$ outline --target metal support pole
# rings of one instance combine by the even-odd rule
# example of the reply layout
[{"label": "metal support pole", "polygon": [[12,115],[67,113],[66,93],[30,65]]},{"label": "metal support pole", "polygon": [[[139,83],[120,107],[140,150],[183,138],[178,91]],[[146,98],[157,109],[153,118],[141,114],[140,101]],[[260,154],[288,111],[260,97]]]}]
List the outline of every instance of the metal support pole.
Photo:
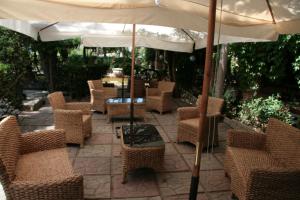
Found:
[{"label": "metal support pole", "polygon": [[134,134],[133,126],[134,114],[134,74],[135,56],[135,30],[136,26],[137,25],[133,24],[132,42],[132,46],[131,59],[132,60],[131,65],[131,81],[130,86],[131,84],[130,91],[130,141],[131,145],[133,144]]},{"label": "metal support pole", "polygon": [[199,176],[201,159],[201,155],[203,143],[204,135],[204,130],[206,118],[207,111],[208,95],[210,83],[211,76],[212,56],[213,52],[214,32],[215,28],[216,8],[217,0],[210,0],[209,8],[208,23],[208,32],[206,52],[205,65],[203,84],[202,91],[202,96],[200,104],[200,111],[199,130],[198,135],[199,133],[199,139],[196,146],[196,156],[192,174],[191,182],[189,200],[196,200],[197,196],[198,187],[199,181]]}]

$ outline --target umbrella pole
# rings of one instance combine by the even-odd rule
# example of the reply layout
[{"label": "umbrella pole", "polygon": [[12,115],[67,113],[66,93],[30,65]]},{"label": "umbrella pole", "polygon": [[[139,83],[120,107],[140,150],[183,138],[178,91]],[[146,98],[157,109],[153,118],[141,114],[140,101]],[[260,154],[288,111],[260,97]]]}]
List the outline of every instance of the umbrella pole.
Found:
[{"label": "umbrella pole", "polygon": [[132,59],[131,66],[131,76],[130,93],[130,143],[132,146],[133,142],[134,130],[133,130],[134,106],[134,74],[135,56],[135,30],[136,26],[137,25],[133,24],[132,42],[131,61]]},{"label": "umbrella pole", "polygon": [[217,0],[210,0],[209,8],[208,23],[208,32],[206,52],[205,63],[204,77],[202,91],[202,96],[200,104],[200,108],[199,131],[199,139],[196,146],[196,156],[192,174],[190,190],[189,199],[192,200],[196,200],[197,196],[198,187],[199,181],[199,176],[201,159],[201,155],[203,143],[204,130],[206,118],[207,111],[208,97],[209,88],[210,84],[211,74],[212,59],[214,39],[215,22],[216,14],[216,6]]}]

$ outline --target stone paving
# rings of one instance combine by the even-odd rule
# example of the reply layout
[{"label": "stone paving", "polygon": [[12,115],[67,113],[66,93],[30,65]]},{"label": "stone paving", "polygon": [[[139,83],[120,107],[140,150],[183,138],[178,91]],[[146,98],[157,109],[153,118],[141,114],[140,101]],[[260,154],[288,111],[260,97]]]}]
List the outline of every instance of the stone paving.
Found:
[{"label": "stone paving", "polygon": [[[127,120],[108,122],[105,114],[94,113],[92,122],[93,128],[92,137],[86,140],[85,148],[80,148],[76,145],[68,145],[69,156],[75,171],[84,175],[84,193],[86,199],[117,199],[140,200],[162,200],[160,199],[173,200],[188,199],[191,173],[195,155],[195,146],[185,143],[175,144],[177,124],[175,109],[172,113],[168,113],[161,115],[155,112],[147,112],[145,122],[139,121],[135,123],[150,123],[155,125],[166,143],[165,161],[163,169],[158,172],[148,169],[141,169],[130,173],[126,184],[121,183],[122,177],[120,145],[120,140],[115,137],[114,130],[115,127],[128,123]],[[219,138],[220,146],[215,148],[213,153],[203,153],[201,166],[199,192],[198,199],[203,200],[227,200],[231,199],[230,186],[230,181],[224,175],[223,163],[224,157],[224,151],[226,147],[226,130],[230,127],[224,123],[219,123]],[[44,106],[39,111],[29,112],[22,112],[19,118],[19,122],[23,132],[45,129],[54,129],[52,111],[49,106]]]}]

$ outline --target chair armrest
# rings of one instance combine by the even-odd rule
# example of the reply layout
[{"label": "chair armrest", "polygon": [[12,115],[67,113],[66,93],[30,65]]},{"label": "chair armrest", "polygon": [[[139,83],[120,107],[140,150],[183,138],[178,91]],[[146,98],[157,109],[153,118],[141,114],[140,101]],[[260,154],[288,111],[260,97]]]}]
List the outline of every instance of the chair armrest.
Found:
[{"label": "chair armrest", "polygon": [[81,110],[83,113],[84,114],[88,115],[91,114],[91,104],[88,102],[70,102],[65,104],[67,110]]},{"label": "chair armrest", "polygon": [[[59,124],[61,125],[66,124],[64,125],[68,124],[68,125],[72,124],[72,126],[76,126],[78,125],[79,127],[82,126],[83,120],[82,115],[83,117],[83,112],[80,110],[70,110],[56,109],[54,112],[54,117],[55,125]],[[62,127],[57,127],[60,128],[64,128]]]},{"label": "chair armrest", "polygon": [[91,89],[91,93],[95,99],[103,99],[105,98],[104,94],[105,96],[104,91],[105,90],[99,90]]},{"label": "chair armrest", "polygon": [[104,87],[102,88],[104,92],[104,94],[106,99],[109,98],[113,98],[118,96],[118,89],[114,87]]},{"label": "chair armrest", "polygon": [[161,98],[172,97],[172,94],[174,93],[166,91],[161,91],[160,96],[161,96],[163,97]]},{"label": "chair armrest", "polygon": [[16,200],[27,199],[57,199],[59,196],[59,199],[70,199],[83,200],[83,177],[80,175],[74,175],[67,178],[48,181],[37,182],[35,181],[14,181],[10,184],[9,188],[12,199]]},{"label": "chair armrest", "polygon": [[21,154],[23,154],[40,151],[58,148],[62,148],[65,147],[65,131],[63,130],[45,130],[43,131],[29,132],[21,135]]},{"label": "chair armrest", "polygon": [[298,199],[300,196],[300,169],[276,168],[270,168],[266,169],[255,169],[250,172],[250,176],[248,181],[249,185],[249,190],[253,196],[253,199],[258,196],[262,197],[264,196],[268,196],[268,199]]},{"label": "chair armrest", "polygon": [[181,107],[177,109],[178,115],[178,120],[183,120],[192,118],[196,118],[200,116],[199,113],[199,108],[197,107]]},{"label": "chair armrest", "polygon": [[159,89],[157,88],[146,88],[146,97],[151,96],[160,96],[161,93]]},{"label": "chair armrest", "polygon": [[239,130],[234,130],[230,129],[232,130],[228,130],[227,137],[227,142],[228,146],[235,147],[245,148],[262,150],[264,149],[266,140],[266,135],[261,133],[252,132],[248,132]]}]

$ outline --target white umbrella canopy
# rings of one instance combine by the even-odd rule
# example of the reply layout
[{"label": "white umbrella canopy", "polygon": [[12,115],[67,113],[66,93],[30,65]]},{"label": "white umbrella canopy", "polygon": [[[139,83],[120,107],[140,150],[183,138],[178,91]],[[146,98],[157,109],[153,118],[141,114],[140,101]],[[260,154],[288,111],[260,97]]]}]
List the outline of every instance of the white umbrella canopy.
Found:
[{"label": "white umbrella canopy", "polygon": [[[128,24],[99,23],[89,22],[80,22],[76,23],[70,22],[57,22],[53,23],[36,21],[25,21],[9,19],[0,19],[0,25],[10,29],[27,35],[37,40],[38,36],[41,41],[56,41],[80,37],[83,46],[92,47],[130,47],[132,39],[132,26]],[[136,47],[143,47],[154,48],[158,49],[181,52],[193,52],[194,48],[199,49],[206,47],[206,39],[207,33],[170,27],[149,25],[136,25]],[[239,42],[246,42],[269,41],[264,39],[247,38],[221,35],[216,34],[216,37],[215,44],[219,44]]]},{"label": "white umbrella canopy", "polygon": [[[98,23],[89,23],[85,22],[73,23],[72,22],[52,23],[33,21],[28,22],[8,19],[0,19],[0,25],[29,36],[35,39],[41,39],[41,41],[55,41],[69,39],[79,37],[81,39],[83,46],[94,47],[130,47],[132,40],[132,25],[126,24]],[[186,32],[182,29],[168,27],[149,25],[136,25],[136,47],[145,47],[182,52],[193,52],[194,43],[193,38]],[[197,33],[197,37],[202,35]]]},{"label": "white umbrella canopy", "polygon": [[[79,0],[75,1],[67,0],[1,0],[0,5],[0,18],[8,19],[33,20],[52,22],[90,22],[113,23],[142,24],[166,26],[180,28],[202,32],[207,32],[208,0],[130,0]],[[298,0],[223,0],[218,3],[217,21],[220,13],[221,5],[223,1],[222,14],[222,29],[221,34],[230,36],[270,40],[276,40],[279,33],[300,33],[299,18],[300,5]]]},{"label": "white umbrella canopy", "polygon": [[[217,27],[220,20],[223,25],[223,35],[240,36],[237,34],[231,34],[233,30],[229,30],[234,27],[239,28],[241,36],[245,34],[244,31],[249,31],[249,33],[245,35],[257,35],[253,32],[263,32],[271,28],[280,34],[291,34],[300,33],[300,0],[221,0],[217,1],[216,22]],[[175,11],[186,12],[194,15],[201,19],[208,20],[208,14],[209,0],[160,0],[159,5],[161,8],[170,9]],[[222,16],[221,21],[219,17],[222,11]]]}]

